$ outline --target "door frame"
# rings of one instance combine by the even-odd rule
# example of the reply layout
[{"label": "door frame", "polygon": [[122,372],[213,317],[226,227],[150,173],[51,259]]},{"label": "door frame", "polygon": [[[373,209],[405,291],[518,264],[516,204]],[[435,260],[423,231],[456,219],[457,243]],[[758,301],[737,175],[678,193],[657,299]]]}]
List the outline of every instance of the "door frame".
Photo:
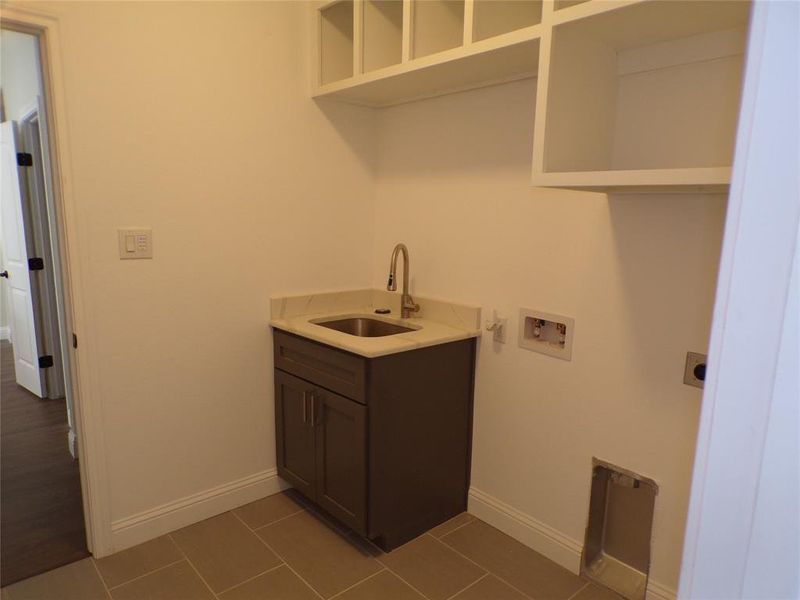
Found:
[{"label": "door frame", "polygon": [[67,381],[72,395],[75,421],[79,437],[77,446],[88,550],[98,558],[113,553],[107,467],[104,456],[104,436],[100,395],[95,392],[96,367],[87,357],[95,356],[95,335],[88,315],[94,314],[85,289],[87,264],[80,249],[84,222],[72,184],[63,66],[61,56],[61,41],[58,16],[15,4],[4,4],[0,24],[2,28],[36,36],[39,42],[40,65],[47,127],[53,200],[56,211],[58,251],[60,256],[66,330],[77,336],[80,351],[69,343],[69,353],[63,357]]},{"label": "door frame", "polygon": [[[754,2],[752,13],[733,171],[710,340],[709,357],[697,443],[678,598],[739,598],[752,596],[755,590],[747,587],[748,570],[755,564],[767,562],[777,554],[787,555],[773,537],[769,553],[759,539],[764,522],[757,522],[758,512],[771,510],[759,504],[772,496],[792,500],[791,483],[784,483],[779,490],[771,479],[763,480],[767,443],[773,435],[769,420],[782,417],[778,408],[783,401],[796,402],[799,380],[786,375],[779,386],[778,367],[783,351],[791,361],[791,346],[800,336],[787,309],[791,296],[800,293],[791,278],[800,258],[800,184],[797,177],[800,151],[796,136],[800,119],[800,73],[796,41],[800,30],[800,9],[792,2]],[[766,522],[792,535],[779,514],[770,515]],[[799,476],[796,466],[783,466],[786,480]],[[765,584],[757,597],[769,597],[772,591]]]}]

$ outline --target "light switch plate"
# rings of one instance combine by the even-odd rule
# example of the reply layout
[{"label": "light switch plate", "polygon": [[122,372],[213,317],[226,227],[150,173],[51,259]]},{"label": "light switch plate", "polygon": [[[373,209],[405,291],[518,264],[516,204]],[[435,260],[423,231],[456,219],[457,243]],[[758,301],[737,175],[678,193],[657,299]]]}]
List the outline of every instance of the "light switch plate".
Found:
[{"label": "light switch plate", "polygon": [[120,259],[147,259],[153,257],[152,236],[152,229],[118,229],[119,251]]}]

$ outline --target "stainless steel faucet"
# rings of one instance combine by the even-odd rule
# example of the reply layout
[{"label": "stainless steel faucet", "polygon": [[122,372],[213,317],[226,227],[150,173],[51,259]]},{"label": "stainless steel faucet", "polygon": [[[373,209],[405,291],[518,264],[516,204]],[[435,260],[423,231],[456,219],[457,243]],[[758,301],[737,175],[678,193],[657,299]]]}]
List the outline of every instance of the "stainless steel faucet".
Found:
[{"label": "stainless steel faucet", "polygon": [[392,253],[390,264],[390,269],[387,287],[387,291],[396,291],[396,275],[398,254],[402,252],[403,260],[403,282],[401,300],[401,318],[409,318],[412,312],[417,312],[421,309],[418,304],[414,303],[413,299],[409,294],[408,288],[409,284],[409,258],[407,246],[399,242],[395,247]]}]

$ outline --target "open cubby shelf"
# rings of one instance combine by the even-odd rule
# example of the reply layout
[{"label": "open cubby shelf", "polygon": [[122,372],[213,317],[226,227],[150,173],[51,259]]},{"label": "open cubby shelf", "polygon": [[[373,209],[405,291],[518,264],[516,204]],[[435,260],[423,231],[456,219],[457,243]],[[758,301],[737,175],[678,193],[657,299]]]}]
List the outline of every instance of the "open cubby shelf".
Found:
[{"label": "open cubby shelf", "polygon": [[327,7],[320,11],[320,82],[324,84],[339,81],[351,77],[353,73],[354,23],[354,0],[342,0]]},{"label": "open cubby shelf", "polygon": [[541,22],[543,0],[474,0],[473,7],[473,13],[472,40],[477,41],[483,40],[538,24]]},{"label": "open cubby shelf", "polygon": [[736,0],[672,0],[643,2],[555,24],[547,51],[548,74],[538,84],[537,120],[544,125],[537,130],[534,155],[533,185],[620,191],[640,191],[647,186],[656,191],[672,188],[678,191],[718,190],[729,183],[738,111],[749,4]]},{"label": "open cubby shelf", "polygon": [[[319,69],[314,93],[315,97],[329,96],[353,103],[376,107],[388,106],[426,97],[535,76],[538,67],[540,28],[543,0],[338,0],[317,6]],[[340,20],[351,18],[350,28],[344,29]]]},{"label": "open cubby shelf", "polygon": [[413,0],[412,15],[412,42],[411,46],[413,58],[423,57],[461,46],[464,42],[464,14],[465,4],[464,0]]},{"label": "open cubby shelf", "polygon": [[319,67],[314,97],[327,96],[362,105],[380,107],[538,75],[533,160],[533,185],[607,191],[723,191],[729,183],[738,113],[750,3],[743,0],[338,0],[317,6]]},{"label": "open cubby shelf", "polygon": [[363,5],[363,69],[365,73],[398,64],[402,61],[403,0],[366,0]]}]

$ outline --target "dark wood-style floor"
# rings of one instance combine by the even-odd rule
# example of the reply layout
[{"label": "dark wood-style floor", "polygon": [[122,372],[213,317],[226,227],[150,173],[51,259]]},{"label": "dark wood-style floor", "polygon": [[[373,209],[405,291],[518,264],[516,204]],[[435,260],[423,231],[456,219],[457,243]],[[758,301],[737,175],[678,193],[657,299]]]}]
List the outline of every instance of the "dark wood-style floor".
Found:
[{"label": "dark wood-style floor", "polygon": [[42,400],[16,384],[12,348],[7,340],[0,343],[0,579],[3,586],[90,556],[86,544],[78,464],[69,453],[67,437],[68,430],[65,400]]}]

